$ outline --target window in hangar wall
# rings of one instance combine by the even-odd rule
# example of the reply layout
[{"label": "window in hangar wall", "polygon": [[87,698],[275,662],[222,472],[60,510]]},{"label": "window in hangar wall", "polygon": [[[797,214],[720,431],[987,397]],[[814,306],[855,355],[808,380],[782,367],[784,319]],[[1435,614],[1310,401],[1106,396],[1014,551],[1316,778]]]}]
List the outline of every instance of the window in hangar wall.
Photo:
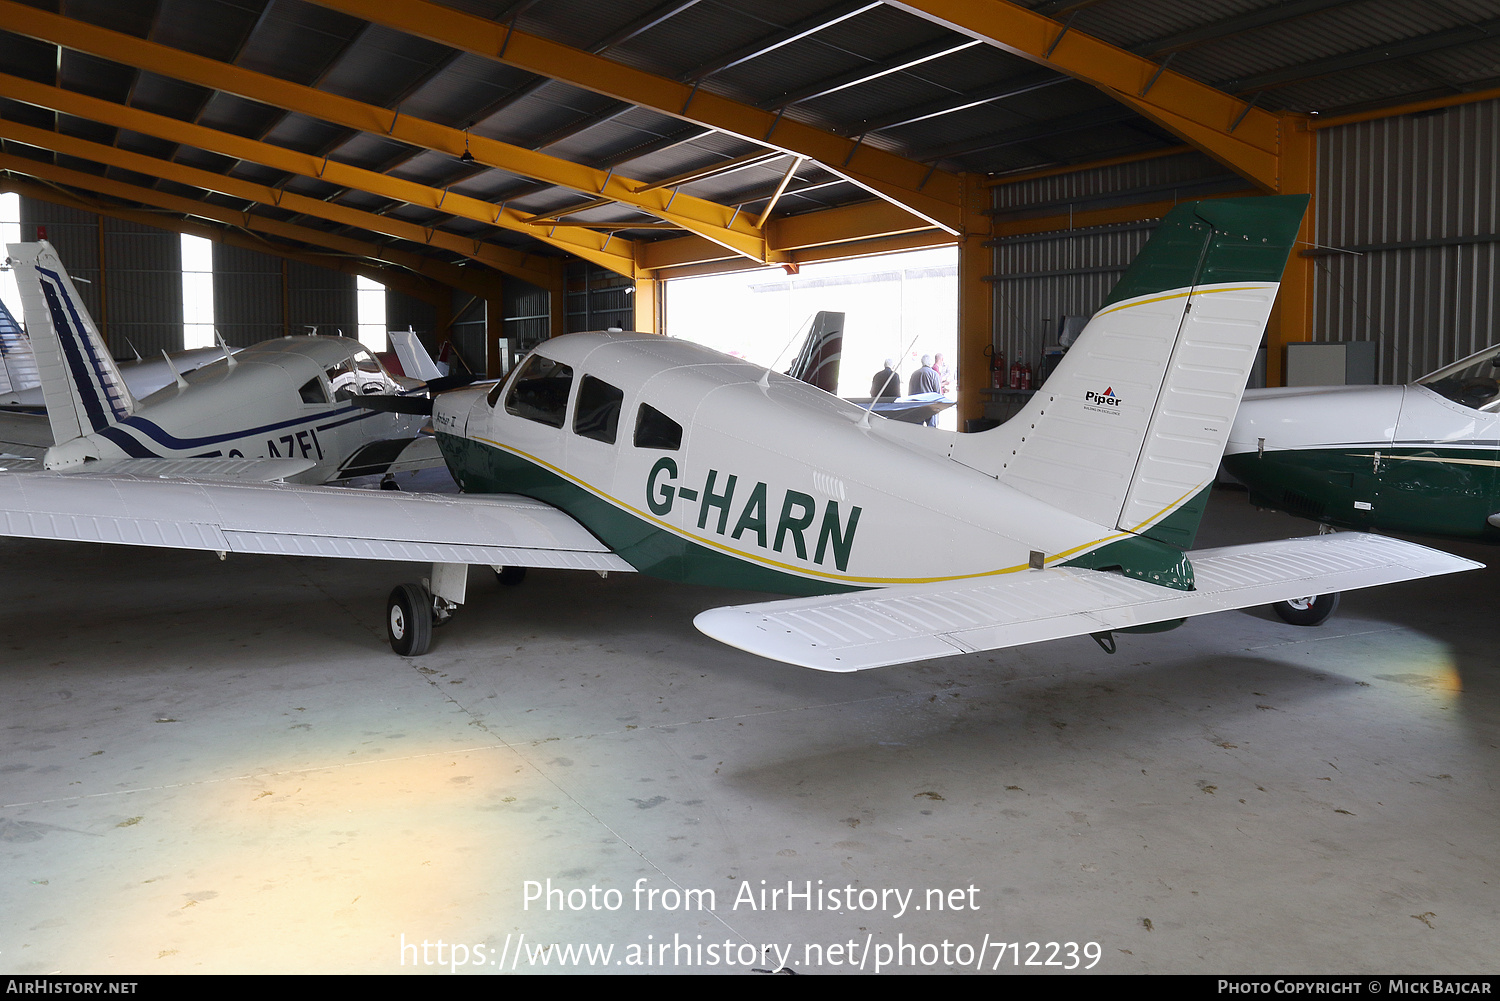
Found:
[{"label": "window in hangar wall", "polygon": [[665,333],[785,371],[793,362],[814,314],[821,309],[845,312],[839,396],[868,398],[872,378],[887,358],[895,358],[905,386],[924,355],[943,354],[956,382],[957,312],[957,247],[952,247],[803,266],[796,276],[774,268],[697,278],[672,279],[664,284]]},{"label": "window in hangar wall", "polygon": [[387,317],[386,286],[360,274],[356,279],[358,340],[374,353],[385,353],[389,348]]},{"label": "window in hangar wall", "polygon": [[[20,205],[20,195],[13,193],[0,193],[0,247],[21,242]],[[0,270],[0,299],[18,323],[24,322],[18,289],[13,273],[8,269]]]},{"label": "window in hangar wall", "polygon": [[185,349],[211,347],[216,343],[214,301],[213,244],[209,239],[182,234],[181,239],[183,319],[183,340]]}]

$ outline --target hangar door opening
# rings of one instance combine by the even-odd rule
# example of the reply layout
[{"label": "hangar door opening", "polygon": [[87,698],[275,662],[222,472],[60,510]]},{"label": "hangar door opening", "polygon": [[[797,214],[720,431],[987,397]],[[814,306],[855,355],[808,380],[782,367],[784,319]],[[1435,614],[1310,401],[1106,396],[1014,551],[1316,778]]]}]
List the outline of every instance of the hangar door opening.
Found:
[{"label": "hangar door opening", "polygon": [[[957,248],[951,247],[804,266],[793,276],[773,268],[667,281],[663,297],[664,333],[784,371],[793,361],[813,315],[822,309],[846,313],[838,395],[868,398],[873,375],[882,370],[885,359],[895,359],[905,387],[923,355],[944,356],[957,395]],[[953,422],[952,410],[941,415]]]}]

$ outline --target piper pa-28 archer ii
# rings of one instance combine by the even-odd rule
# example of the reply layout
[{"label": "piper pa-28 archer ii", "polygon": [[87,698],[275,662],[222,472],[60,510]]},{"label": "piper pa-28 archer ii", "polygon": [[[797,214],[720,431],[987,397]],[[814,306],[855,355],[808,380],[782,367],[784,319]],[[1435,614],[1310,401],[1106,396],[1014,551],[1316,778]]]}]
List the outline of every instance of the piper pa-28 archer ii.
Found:
[{"label": "piper pa-28 archer ii", "polygon": [[[284,480],[318,483],[393,470],[440,463],[435,446],[416,437],[426,421],[420,416],[375,411],[355,404],[369,395],[401,395],[409,388],[395,381],[363,344],[340,337],[282,337],[235,352],[221,346],[219,360],[185,375],[174,371],[168,385],[138,401],[127,386],[54,249],[45,242],[9,246],[11,262],[19,288],[48,418],[8,414],[0,437],[35,444],[46,432],[27,434],[26,420],[51,425],[50,449],[32,448],[47,470],[256,481]],[[3,448],[26,455],[12,440]]]},{"label": "piper pa-28 archer ii", "polygon": [[390,641],[399,655],[425,652],[433,627],[465,599],[469,565],[639,571],[672,580],[763,590],[796,597],[703,612],[694,622],[707,635],[755,654],[820,670],[850,671],[1083,634],[1113,646],[1112,630],[1166,627],[1191,615],[1473,568],[1472,562],[1399,541],[1360,535],[1335,535],[1188,553],[1307,199],[1293,196],[1183,204],[1168,216],[1044,387],[1016,419],[988,432],[951,435],[880,418],[811,386],[693,344],[654,335],[586,332],[544,341],[504,383],[440,393],[431,400],[433,426],[449,468],[465,494],[434,496],[332,488],[133,477],[121,471],[0,475],[0,521],[9,535],[234,551],[432,562],[429,581],[397,586],[387,602]]},{"label": "piper pa-28 archer ii", "polygon": [[[1403,386],[1361,386],[1249,390],[1232,427],[1224,459],[1225,468],[1249,488],[1252,502],[1343,529],[1397,532],[1500,544],[1500,381],[1500,345],[1493,345]],[[1318,624],[1337,608],[1337,594],[1322,594],[1274,606],[1281,617],[1298,624]]]}]

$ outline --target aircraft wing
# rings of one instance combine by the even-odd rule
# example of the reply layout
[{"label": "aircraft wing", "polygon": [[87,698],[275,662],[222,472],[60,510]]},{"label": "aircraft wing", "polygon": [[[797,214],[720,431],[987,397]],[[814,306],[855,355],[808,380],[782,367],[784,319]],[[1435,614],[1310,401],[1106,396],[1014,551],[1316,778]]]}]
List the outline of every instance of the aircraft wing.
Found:
[{"label": "aircraft wing", "polygon": [[0,534],[19,537],[128,544],[213,551],[424,562],[561,568],[627,572],[633,569],[560,509],[513,495],[441,495],[265,483],[219,482],[89,473],[24,472],[0,476]]},{"label": "aircraft wing", "polygon": [[1336,534],[1191,552],[1197,590],[1182,592],[1104,571],[1061,567],[1013,573],[978,581],[942,582],[710,609],[697,616],[694,625],[710,637],[756,655],[818,670],[847,672],[1161,622],[1219,611],[1478,568],[1483,565],[1408,542],[1360,533]]}]

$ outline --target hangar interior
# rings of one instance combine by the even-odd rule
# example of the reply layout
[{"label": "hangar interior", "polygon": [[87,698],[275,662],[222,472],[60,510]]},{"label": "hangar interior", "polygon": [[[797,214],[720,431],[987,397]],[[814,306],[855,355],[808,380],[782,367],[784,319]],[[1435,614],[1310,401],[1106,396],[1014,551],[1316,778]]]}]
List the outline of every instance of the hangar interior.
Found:
[{"label": "hangar interior", "polygon": [[[467,960],[526,941],[785,943],[1003,941],[1100,943],[1100,972],[1492,968],[1497,696],[1480,606],[1495,584],[1488,572],[1358,594],[1328,626],[1302,631],[1256,613],[1226,613],[1102,656],[1086,638],[836,678],[757,661],[694,633],[691,614],[727,599],[659,582],[533,574],[524,587],[483,593],[428,658],[396,661],[381,641],[377,598],[399,574],[285,558],[232,558],[5,540],[17,600],[8,604],[3,782],[4,966],[14,972],[409,971],[412,939],[465,943]],[[0,0],[0,191],[19,195],[19,232],[57,244],[113,350],[150,355],[183,347],[180,233],[213,241],[214,321],[231,345],[356,323],[356,278],[385,285],[388,326],[412,328],[493,376],[542,338],[610,325],[657,333],[672,279],[957,246],[960,411],[984,415],[992,356],[1039,365],[1060,316],[1090,314],[1172,204],[1202,198],[1300,192],[1314,199],[1266,337],[1265,383],[1285,384],[1287,344],[1374,342],[1376,380],[1398,384],[1491,342],[1495,311],[1500,6],[1488,0],[966,0],[518,0]],[[729,904],[759,883],[980,891],[967,910],[767,911]],[[524,907],[524,886],[550,878],[556,886],[717,890],[713,911]],[[1209,509],[1211,542],[1302,534],[1306,526],[1223,493]]]}]

